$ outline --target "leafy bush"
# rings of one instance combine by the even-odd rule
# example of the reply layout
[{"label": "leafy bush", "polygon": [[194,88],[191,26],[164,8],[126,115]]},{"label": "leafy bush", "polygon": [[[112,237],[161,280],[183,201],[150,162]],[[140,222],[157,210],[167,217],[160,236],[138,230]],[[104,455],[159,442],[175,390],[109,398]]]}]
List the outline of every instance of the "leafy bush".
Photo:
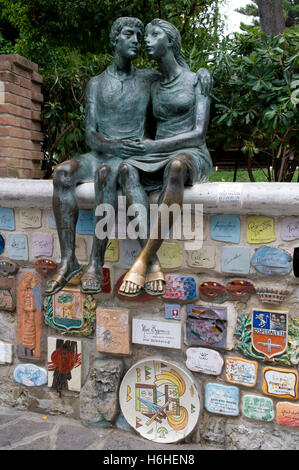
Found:
[{"label": "leafy bush", "polygon": [[249,176],[254,180],[251,170],[252,159],[261,159],[266,166],[269,181],[290,181],[298,163],[298,108],[299,79],[298,28],[286,29],[284,36],[268,37],[257,29],[252,29],[244,33],[225,38],[217,48],[212,51],[208,61],[209,68],[213,75],[215,82],[212,120],[209,132],[210,144],[217,149],[237,146],[248,156],[248,164]]}]

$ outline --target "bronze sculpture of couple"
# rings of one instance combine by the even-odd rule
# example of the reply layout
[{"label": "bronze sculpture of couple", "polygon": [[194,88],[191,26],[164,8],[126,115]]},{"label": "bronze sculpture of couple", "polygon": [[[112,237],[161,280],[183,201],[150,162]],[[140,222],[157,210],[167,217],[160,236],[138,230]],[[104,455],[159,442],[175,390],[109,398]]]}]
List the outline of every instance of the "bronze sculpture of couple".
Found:
[{"label": "bronze sculpture of couple", "polygon": [[[101,204],[111,204],[117,212],[117,187],[121,188],[128,204],[141,204],[149,211],[148,192],[160,189],[159,206],[175,204],[182,205],[184,186],[207,180],[211,172],[212,162],[205,141],[209,119],[210,95],[212,80],[209,72],[202,68],[195,73],[191,72],[181,55],[181,37],[179,31],[170,23],[161,19],[155,19],[144,28],[143,23],[137,18],[123,17],[116,20],[112,26],[110,36],[113,53],[113,62],[103,73],[89,80],[86,91],[86,142],[92,151],[57,165],[53,177],[53,207],[61,249],[61,264],[57,273],[48,283],[45,293],[51,295],[59,291],[75,276],[81,274],[81,292],[95,294],[101,292],[103,275],[102,271],[108,238],[94,236],[88,267],[83,271],[75,256],[75,239],[78,208],[75,189],[78,184],[94,180],[95,194],[94,210]],[[149,295],[162,295],[165,291],[165,278],[156,254],[163,241],[161,226],[161,213],[159,210],[152,231],[159,237],[151,237],[149,220],[147,220],[147,238],[138,238],[142,249],[123,280],[118,293],[127,296],[137,296],[144,289]],[[133,67],[131,63],[140,50],[143,34],[148,57],[156,61],[159,70],[143,70]],[[100,220],[100,216],[95,216],[95,224]],[[170,217],[170,229],[173,221]],[[140,216],[140,224],[144,222]]]}]

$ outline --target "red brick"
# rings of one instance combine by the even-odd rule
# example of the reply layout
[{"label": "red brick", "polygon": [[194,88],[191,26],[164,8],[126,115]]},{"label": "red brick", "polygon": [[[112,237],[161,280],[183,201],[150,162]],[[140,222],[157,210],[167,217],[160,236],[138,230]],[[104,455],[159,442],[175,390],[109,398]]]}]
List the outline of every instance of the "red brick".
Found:
[{"label": "red brick", "polygon": [[33,111],[37,111],[40,112],[41,110],[41,104],[40,104],[22,96],[19,96],[13,93],[3,92],[5,93],[0,93],[0,97],[3,102],[4,100],[4,103],[8,103],[25,108],[25,109],[29,109]]},{"label": "red brick", "polygon": [[21,96],[28,99],[31,99],[31,89],[27,89],[13,83],[8,82],[4,82],[4,90],[5,92],[9,92],[19,96]]},{"label": "red brick", "polygon": [[8,71],[1,71],[1,67],[0,70],[0,80],[4,82],[10,82],[20,86],[21,82],[21,80],[19,76]]},{"label": "red brick", "polygon": [[40,143],[36,142],[32,142],[31,140],[11,137],[7,136],[9,137],[0,137],[0,147],[5,147],[12,148],[16,149],[17,148],[29,150],[34,150],[39,151],[40,149]]},{"label": "red brick", "polygon": [[44,99],[43,95],[40,93],[38,93],[34,91],[32,91],[32,95],[31,98],[32,100],[37,102],[39,103],[43,103]]},{"label": "red brick", "polygon": [[21,127],[7,126],[1,126],[0,124],[0,137],[15,137],[23,139],[27,139],[35,141],[42,141],[44,137],[43,133],[26,129],[22,129]]},{"label": "red brick", "polygon": [[25,98],[23,96],[19,96],[15,94],[7,92],[5,92],[0,95],[4,103],[8,103],[28,109],[32,110],[33,108],[31,99]]},{"label": "red brick", "polygon": [[18,64],[17,63],[13,63],[11,67],[11,70],[12,72],[17,74],[17,75],[25,78],[31,80],[32,74],[33,72],[34,71],[25,69]]},{"label": "red brick", "polygon": [[35,82],[39,84],[42,84],[43,82],[43,77],[38,73],[34,71],[32,73],[31,79],[34,83]]},{"label": "red brick", "polygon": [[8,169],[6,168],[0,168],[0,177],[8,177]]},{"label": "red brick", "polygon": [[23,129],[27,129],[35,131],[40,131],[41,129],[41,123],[37,121],[32,121],[31,119],[27,119],[12,115],[8,114],[0,114],[0,126],[3,125],[5,126],[8,125],[22,128]]},{"label": "red brick", "polygon": [[27,169],[31,169],[35,170],[35,169],[39,170],[41,167],[41,161],[39,160],[32,160],[18,159],[7,157],[0,157],[0,167],[20,168]]},{"label": "red brick", "polygon": [[7,176],[11,178],[15,178],[32,179],[39,179],[43,178],[44,172],[41,170],[20,169],[12,168],[8,168],[8,174]]},{"label": "red brick", "polygon": [[0,158],[3,157],[21,158],[25,159],[34,160],[42,160],[44,157],[43,153],[37,151],[27,150],[15,148],[4,147],[0,147]]},{"label": "red brick", "polygon": [[14,115],[28,119],[32,119],[32,111],[28,109],[23,108],[12,104],[0,104],[0,113],[7,113],[13,115]]},{"label": "red brick", "polygon": [[12,63],[17,64],[23,68],[29,70],[33,70],[37,72],[38,72],[38,65],[35,63],[18,54],[2,54],[0,57],[0,64],[3,62],[8,62]]},{"label": "red brick", "polygon": [[32,110],[31,113],[31,119],[34,121],[41,121],[41,113],[37,111]]},{"label": "red brick", "polygon": [[36,141],[42,142],[44,139],[44,134],[41,132],[36,131],[32,130],[31,133],[31,140]]}]

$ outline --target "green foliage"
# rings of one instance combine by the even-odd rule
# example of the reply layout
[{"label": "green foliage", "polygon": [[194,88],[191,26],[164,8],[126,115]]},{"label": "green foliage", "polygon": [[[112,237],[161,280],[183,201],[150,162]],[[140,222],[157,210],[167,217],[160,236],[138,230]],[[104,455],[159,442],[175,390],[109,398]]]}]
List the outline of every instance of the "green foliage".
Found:
[{"label": "green foliage", "polygon": [[212,120],[209,132],[209,145],[219,149],[237,146],[248,156],[249,170],[252,159],[263,157],[268,165],[268,179],[275,181],[289,181],[292,177],[299,159],[298,150],[298,111],[296,105],[298,101],[299,58],[298,49],[298,33],[294,27],[286,30],[284,36],[272,37],[267,37],[257,29],[252,28],[249,32],[224,38],[220,45],[212,51],[208,63],[208,67],[215,80]]},{"label": "green foliage", "polygon": [[25,56],[28,42],[35,44],[45,40],[52,47],[75,47],[82,53],[88,52],[93,54],[106,53],[110,51],[109,31],[114,20],[121,16],[135,16],[141,19],[145,24],[157,17],[167,19],[176,25],[180,30],[186,44],[194,40],[194,36],[199,37],[214,34],[220,19],[218,13],[218,5],[222,0],[122,0],[118,1],[108,0],[0,0],[0,7],[2,11],[2,17],[11,23],[20,33],[19,46]]}]

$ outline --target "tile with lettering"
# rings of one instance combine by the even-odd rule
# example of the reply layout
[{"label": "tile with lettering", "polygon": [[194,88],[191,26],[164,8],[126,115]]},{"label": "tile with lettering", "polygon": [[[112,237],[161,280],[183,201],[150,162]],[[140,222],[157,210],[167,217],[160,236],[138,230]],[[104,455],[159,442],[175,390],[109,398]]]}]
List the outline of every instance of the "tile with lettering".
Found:
[{"label": "tile with lettering", "polygon": [[2,341],[0,341],[0,364],[12,364],[13,360],[13,345]]},{"label": "tile with lettering", "polygon": [[227,308],[225,307],[199,305],[189,304],[187,307],[186,336],[187,345],[206,346],[221,348],[226,348],[227,332]]},{"label": "tile with lettering", "polygon": [[78,234],[93,235],[94,233],[95,228],[94,219],[94,215],[93,210],[89,210],[81,209],[80,211],[79,209],[78,222],[77,220],[76,230]]},{"label": "tile with lettering", "polygon": [[133,318],[132,327],[133,331],[132,336],[132,343],[142,344],[150,346],[154,346],[178,349],[182,348],[181,347],[181,324],[179,323],[162,321],[154,321],[145,319],[141,319]]},{"label": "tile with lettering", "polygon": [[230,416],[239,416],[239,389],[234,386],[228,386],[215,383],[207,383],[205,389],[205,407],[207,411],[218,414]]},{"label": "tile with lettering", "polygon": [[164,268],[171,269],[180,267],[182,264],[182,248],[179,244],[175,243],[171,243],[163,242],[157,253],[158,258],[160,262],[162,268]]},{"label": "tile with lettering", "polygon": [[259,272],[266,275],[286,275],[290,273],[292,269],[292,259],[291,255],[284,251],[280,249],[273,247],[265,246],[261,246],[255,253],[252,258],[251,263],[255,268]]},{"label": "tile with lettering", "polygon": [[280,235],[281,233],[281,239],[284,241],[291,241],[299,238],[299,218],[297,217],[285,217],[281,222],[281,227],[280,225],[281,230]]},{"label": "tile with lettering", "polygon": [[0,253],[1,255],[4,251],[5,249],[5,241],[4,237],[0,234]]},{"label": "tile with lettering", "polygon": [[97,351],[105,353],[122,354],[130,354],[131,350],[130,347],[130,335],[129,314],[129,310],[118,308],[102,308],[98,307],[96,310],[96,345]]},{"label": "tile with lettering", "polygon": [[15,368],[13,374],[13,378],[16,382],[29,387],[41,386],[47,383],[47,373],[45,369],[33,364],[27,363],[29,364],[18,364]]},{"label": "tile with lettering", "polygon": [[48,386],[58,391],[60,390],[79,391],[81,390],[82,376],[82,342],[78,340],[52,337],[48,337]]},{"label": "tile with lettering", "polygon": [[241,183],[235,183],[233,184],[226,183],[218,185],[218,205],[217,203],[218,208],[226,208],[224,209],[233,208],[238,208],[242,207],[243,202],[242,185]]},{"label": "tile with lettering", "polygon": [[121,250],[122,266],[127,269],[131,268],[131,267],[141,250],[141,248],[140,244],[138,240],[133,240],[127,239],[129,240],[122,240],[121,246]]},{"label": "tile with lettering", "polygon": [[12,277],[6,277],[4,278],[0,277],[0,310],[8,311],[9,312],[13,312],[15,309],[15,279]]},{"label": "tile with lettering", "polygon": [[109,239],[107,245],[105,253],[105,258],[104,256],[105,262],[117,262],[119,259],[119,241],[116,239]]},{"label": "tile with lettering", "polygon": [[53,237],[52,235],[48,233],[43,233],[35,232],[31,234],[32,251],[32,255],[35,257],[43,256],[47,256],[51,257],[53,253],[53,248],[54,242]]},{"label": "tile with lettering", "polygon": [[0,208],[0,229],[4,230],[13,231],[15,230],[15,223],[14,210],[9,208]]},{"label": "tile with lettering", "polygon": [[221,259],[221,268],[222,272],[227,273],[248,274],[250,269],[250,249],[241,247],[223,246],[222,248]]},{"label": "tile with lettering", "polygon": [[203,246],[201,249],[197,250],[192,250],[188,251],[188,265],[191,267],[200,267],[204,268],[211,269],[215,267],[216,249],[216,247],[212,246]]},{"label": "tile with lettering", "polygon": [[273,402],[272,399],[265,397],[252,394],[243,395],[242,404],[242,412],[244,416],[251,419],[268,422],[273,420],[275,415]]},{"label": "tile with lettering", "polygon": [[42,211],[39,209],[20,209],[19,214],[19,219],[21,228],[25,229],[30,228],[40,228],[42,224]]},{"label": "tile with lettering", "polygon": [[299,404],[297,404],[286,402],[278,402],[276,405],[276,417],[277,423],[281,425],[285,425],[295,427],[299,427]]},{"label": "tile with lettering", "polygon": [[199,372],[207,374],[216,376],[221,374],[224,362],[222,357],[219,352],[212,349],[202,348],[188,348],[186,352],[187,359],[186,361],[186,365],[191,371],[195,372]]},{"label": "tile with lettering", "polygon": [[22,260],[27,261],[28,259],[28,242],[27,237],[25,234],[17,233],[12,233],[14,234],[9,234],[7,237],[7,256],[12,259],[15,260]]},{"label": "tile with lettering", "polygon": [[199,280],[197,276],[192,275],[194,276],[175,274],[166,274],[165,276],[166,286],[165,293],[163,296],[164,299],[174,299],[189,302],[198,299],[199,295]]},{"label": "tile with lettering", "polygon": [[253,244],[268,243],[276,240],[276,237],[274,227],[274,218],[265,216],[247,216],[247,243]]},{"label": "tile with lettering", "polygon": [[286,351],[288,344],[288,311],[273,311],[262,309],[253,309],[252,314],[252,345],[255,350],[270,359],[281,354]]},{"label": "tile with lettering", "polygon": [[181,316],[180,311],[181,307],[180,304],[165,304],[165,318],[168,319],[180,320]]},{"label": "tile with lettering", "polygon": [[210,231],[211,239],[218,241],[220,241],[237,244],[240,242],[241,230],[241,224],[239,216],[235,215],[225,214],[218,214],[210,217]]},{"label": "tile with lettering", "polygon": [[298,399],[298,372],[294,370],[266,367],[263,371],[263,380],[262,390],[264,394],[276,396],[282,398]]},{"label": "tile with lettering", "polygon": [[225,380],[230,383],[238,384],[243,385],[249,387],[253,387],[256,385],[257,377],[257,370],[258,366],[257,362],[253,361],[249,361],[241,358],[235,357],[225,357]]}]

